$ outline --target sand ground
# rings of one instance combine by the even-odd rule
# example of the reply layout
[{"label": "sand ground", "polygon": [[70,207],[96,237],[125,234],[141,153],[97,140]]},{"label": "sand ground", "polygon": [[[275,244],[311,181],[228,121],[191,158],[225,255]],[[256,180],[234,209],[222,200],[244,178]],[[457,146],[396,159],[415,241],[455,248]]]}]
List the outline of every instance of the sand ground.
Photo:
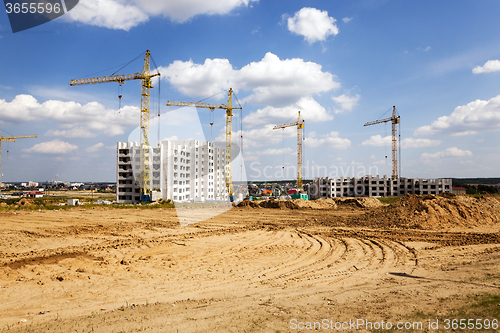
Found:
[{"label": "sand ground", "polygon": [[[500,222],[492,220],[482,225],[453,224],[428,226],[424,228],[405,228],[383,224],[377,227],[377,214],[388,207],[364,208],[340,205],[334,209],[294,209],[237,207],[205,221],[186,226],[180,226],[175,209],[122,209],[106,208],[58,210],[0,211],[0,330],[22,332],[308,332],[308,323],[321,322],[320,331],[335,331],[334,324],[359,320],[390,323],[422,322],[424,326],[413,331],[428,331],[428,320],[449,316],[479,295],[500,293]],[[377,331],[362,324],[357,330],[348,327],[344,332]]]}]

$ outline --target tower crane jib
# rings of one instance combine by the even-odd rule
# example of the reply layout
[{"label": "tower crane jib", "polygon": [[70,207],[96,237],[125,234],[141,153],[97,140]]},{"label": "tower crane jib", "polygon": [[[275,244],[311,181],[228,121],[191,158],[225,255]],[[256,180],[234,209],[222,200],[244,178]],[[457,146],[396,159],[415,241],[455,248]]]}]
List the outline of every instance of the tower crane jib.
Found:
[{"label": "tower crane jib", "polygon": [[112,82],[116,82],[122,85],[125,81],[132,80],[141,80],[141,105],[140,128],[140,167],[138,180],[141,190],[141,201],[150,201],[150,193],[151,187],[149,163],[149,135],[150,89],[153,87],[151,78],[161,75],[158,73],[151,74],[150,67],[150,52],[148,49],[145,54],[144,63],[142,73],[136,72],[132,74],[116,75],[71,80],[69,86]]}]

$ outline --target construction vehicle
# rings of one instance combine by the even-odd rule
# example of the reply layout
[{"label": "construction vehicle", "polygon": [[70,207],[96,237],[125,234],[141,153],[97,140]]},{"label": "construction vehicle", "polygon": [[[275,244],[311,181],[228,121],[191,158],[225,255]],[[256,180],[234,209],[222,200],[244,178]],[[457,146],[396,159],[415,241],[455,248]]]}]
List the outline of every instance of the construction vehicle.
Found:
[{"label": "construction vehicle", "polygon": [[397,127],[396,125],[400,123],[400,116],[396,112],[396,108],[397,107],[393,106],[393,112],[391,117],[373,121],[365,123],[364,126],[368,126],[383,123],[392,122],[392,174],[391,178],[394,179],[398,178],[398,164],[397,153],[398,149],[397,138]]},{"label": "construction vehicle", "polygon": [[303,135],[304,121],[305,120],[301,119],[300,111],[298,111],[298,117],[296,122],[286,124],[274,127],[273,130],[296,126],[297,128],[297,193],[296,197],[298,198],[307,199],[307,195],[303,195],[303,190],[302,167],[302,147]]},{"label": "construction vehicle", "polygon": [[151,79],[156,76],[160,76],[160,73],[151,74],[150,67],[150,52],[148,49],[145,54],[144,63],[142,73],[136,72],[132,74],[116,75],[71,80],[70,86],[91,84],[112,82],[116,82],[122,85],[125,81],[132,80],[141,80],[141,104],[140,127],[140,164],[139,175],[137,180],[141,189],[141,201],[147,202],[151,202],[151,187],[149,161],[149,130],[150,108],[150,89],[153,87]]},{"label": "construction vehicle", "polygon": [[[232,104],[233,91],[230,87],[228,94],[228,100],[227,104],[214,104],[198,102],[185,102],[167,101],[166,106],[191,107],[209,108],[212,111],[216,109],[222,109],[226,110],[226,132],[225,171],[225,183],[228,194],[232,202],[233,196],[234,190],[232,180],[231,162],[232,144],[232,120],[233,114],[232,110],[237,109],[242,109],[241,105],[236,107]],[[210,123],[213,125],[213,122]]]},{"label": "construction vehicle", "polygon": [[16,139],[29,138],[37,138],[37,137],[36,133],[35,135],[31,135],[13,136],[9,136],[5,137],[0,135],[0,188],[2,184],[1,161],[1,145],[2,141],[11,142],[15,142]]}]

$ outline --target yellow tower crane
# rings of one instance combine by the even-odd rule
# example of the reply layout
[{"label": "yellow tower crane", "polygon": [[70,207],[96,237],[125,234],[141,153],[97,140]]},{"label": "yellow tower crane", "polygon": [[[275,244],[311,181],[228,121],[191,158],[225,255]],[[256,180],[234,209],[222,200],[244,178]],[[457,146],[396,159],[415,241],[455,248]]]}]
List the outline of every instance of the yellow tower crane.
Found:
[{"label": "yellow tower crane", "polygon": [[228,95],[228,100],[227,104],[214,104],[198,102],[185,102],[167,101],[167,106],[190,107],[196,107],[207,108],[212,111],[215,109],[226,109],[226,149],[225,156],[226,160],[225,167],[225,183],[229,196],[233,195],[232,175],[231,168],[232,135],[232,119],[233,115],[232,110],[237,109],[242,109],[242,106],[234,107],[232,104],[232,99],[233,91],[230,87]]},{"label": "yellow tower crane", "polygon": [[396,133],[397,135],[397,124],[400,123],[400,116],[396,112],[396,108],[397,107],[393,106],[393,112],[391,117],[378,120],[365,123],[364,126],[368,126],[381,123],[391,122],[392,124],[392,179],[398,178],[397,152],[398,147]]},{"label": "yellow tower crane", "polygon": [[9,136],[5,137],[0,135],[0,187],[2,183],[1,180],[1,145],[2,141],[11,142],[15,142],[15,139],[30,138],[37,138],[37,137],[36,133],[35,135],[31,135],[13,136]]},{"label": "yellow tower crane", "polygon": [[70,86],[90,84],[112,82],[116,82],[122,85],[125,81],[132,80],[141,80],[141,100],[140,133],[140,167],[138,181],[141,188],[141,201],[150,201],[150,191],[151,187],[149,161],[149,121],[150,117],[149,113],[150,109],[150,89],[153,87],[151,79],[156,76],[160,76],[160,73],[151,74],[150,67],[150,52],[148,49],[145,55],[143,69],[142,73],[138,72],[131,74],[115,75],[71,80]]},{"label": "yellow tower crane", "polygon": [[283,129],[288,127],[297,126],[297,182],[297,191],[302,194],[303,190],[302,167],[302,147],[303,135],[304,121],[300,115],[300,111],[298,111],[298,118],[296,122],[286,124],[274,127],[273,130],[279,129]]}]

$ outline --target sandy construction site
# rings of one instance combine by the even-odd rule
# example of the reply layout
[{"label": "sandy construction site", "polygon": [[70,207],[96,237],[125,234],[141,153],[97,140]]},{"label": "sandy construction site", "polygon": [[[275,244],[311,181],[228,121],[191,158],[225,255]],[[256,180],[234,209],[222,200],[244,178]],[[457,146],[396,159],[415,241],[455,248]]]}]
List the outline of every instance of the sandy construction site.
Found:
[{"label": "sandy construction site", "polygon": [[[0,330],[16,332],[272,332],[343,331],[370,332],[400,325],[402,331],[451,331],[455,319],[464,319],[469,331],[497,331],[500,315],[500,198],[496,196],[478,197],[448,195],[407,196],[392,204],[383,204],[375,198],[305,201],[270,201],[263,203],[245,202],[220,215],[195,224],[180,226],[175,209],[119,209],[110,207],[76,208],[65,210],[0,210]],[[181,208],[193,214],[198,213],[192,208]]]}]

